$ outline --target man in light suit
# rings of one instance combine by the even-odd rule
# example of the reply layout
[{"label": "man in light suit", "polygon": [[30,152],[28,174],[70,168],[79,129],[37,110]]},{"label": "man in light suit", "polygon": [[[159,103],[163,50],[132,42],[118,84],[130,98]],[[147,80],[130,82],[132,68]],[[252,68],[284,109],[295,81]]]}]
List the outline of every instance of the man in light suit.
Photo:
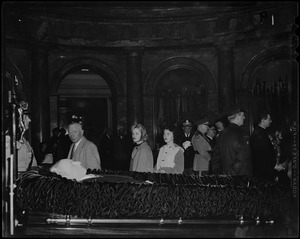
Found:
[{"label": "man in light suit", "polygon": [[89,168],[92,169],[101,169],[101,167],[100,156],[96,145],[90,141],[86,139],[83,135],[84,131],[81,124],[76,122],[75,123],[71,123],[68,128],[70,138],[73,143],[72,144],[68,155],[68,159],[72,159],[74,161],[80,161],[82,166],[87,169]]}]

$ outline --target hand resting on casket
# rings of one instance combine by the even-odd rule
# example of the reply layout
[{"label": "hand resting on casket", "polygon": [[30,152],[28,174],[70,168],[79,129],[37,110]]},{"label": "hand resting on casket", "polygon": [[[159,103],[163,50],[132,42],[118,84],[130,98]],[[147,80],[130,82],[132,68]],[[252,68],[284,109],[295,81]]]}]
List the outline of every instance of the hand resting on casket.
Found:
[{"label": "hand resting on casket", "polygon": [[83,167],[79,161],[74,161],[70,159],[62,159],[56,163],[52,166],[51,165],[50,171],[54,173],[58,174],[68,179],[74,179],[77,181],[81,181],[85,179],[93,178],[98,177],[102,177],[101,175],[87,174],[87,169]]}]

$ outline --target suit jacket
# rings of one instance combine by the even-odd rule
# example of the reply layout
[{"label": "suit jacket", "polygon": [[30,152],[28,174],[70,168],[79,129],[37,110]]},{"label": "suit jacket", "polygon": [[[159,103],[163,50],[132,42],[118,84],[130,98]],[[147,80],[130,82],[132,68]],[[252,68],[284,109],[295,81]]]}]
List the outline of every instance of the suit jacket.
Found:
[{"label": "suit jacket", "polygon": [[[82,166],[86,168],[86,169],[90,168],[91,169],[101,169],[101,165],[99,153],[96,145],[90,141],[88,140],[83,136],[81,141],[73,154],[72,160],[75,161],[80,161]],[[73,143],[70,148],[69,154],[68,155],[68,159],[69,157],[70,159],[71,155],[72,146],[75,144]]]},{"label": "suit jacket", "polygon": [[274,165],[275,167],[276,161],[276,157],[275,150],[268,136],[266,129],[263,128],[259,126],[257,126],[254,130],[251,136],[250,141],[252,155],[253,169],[253,176],[254,176],[266,179],[274,180],[275,174]]},{"label": "suit jacket", "polygon": [[209,162],[211,158],[211,151],[212,149],[205,135],[203,135],[200,131],[196,132],[192,139],[192,142],[194,149],[197,153],[195,154],[193,168],[194,171],[208,171],[209,169]]},{"label": "suit jacket", "polygon": [[194,149],[192,145],[184,149],[183,144],[185,141],[189,141],[192,142],[192,138],[194,134],[192,131],[188,137],[187,137],[184,132],[182,132],[179,137],[179,144],[184,150],[184,167],[185,169],[192,168],[193,166],[194,159],[195,153]]},{"label": "suit jacket", "polygon": [[252,167],[251,152],[248,138],[243,132],[241,128],[237,124],[231,123],[225,129],[219,137],[215,146],[214,149],[211,160],[212,172],[213,174],[234,175],[245,175],[252,176]]},{"label": "suit jacket", "polygon": [[56,162],[62,159],[64,159],[68,157],[68,153],[70,148],[71,143],[72,145],[72,140],[71,142],[69,135],[61,135],[60,134],[59,139],[57,146],[56,154],[53,160]]}]

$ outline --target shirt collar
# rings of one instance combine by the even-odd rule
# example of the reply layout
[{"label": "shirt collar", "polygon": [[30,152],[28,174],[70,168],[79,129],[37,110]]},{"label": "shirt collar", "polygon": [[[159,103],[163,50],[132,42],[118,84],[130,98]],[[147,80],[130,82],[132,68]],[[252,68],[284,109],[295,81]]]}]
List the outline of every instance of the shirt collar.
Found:
[{"label": "shirt collar", "polygon": [[75,151],[82,139],[82,138],[77,142],[75,143],[74,150]]}]

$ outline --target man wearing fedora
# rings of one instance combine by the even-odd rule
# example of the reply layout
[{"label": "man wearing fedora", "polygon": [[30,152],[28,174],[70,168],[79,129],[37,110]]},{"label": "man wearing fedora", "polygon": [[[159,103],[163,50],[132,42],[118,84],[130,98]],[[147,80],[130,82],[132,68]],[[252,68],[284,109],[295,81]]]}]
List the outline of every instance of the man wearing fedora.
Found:
[{"label": "man wearing fedora", "polygon": [[225,128],[223,132],[219,137],[212,156],[212,174],[233,175],[245,175],[252,176],[252,169],[251,152],[249,142],[249,137],[246,137],[240,127],[244,124],[245,116],[245,110],[238,106],[233,106],[227,111],[228,113],[226,114],[229,122],[229,125]]}]

